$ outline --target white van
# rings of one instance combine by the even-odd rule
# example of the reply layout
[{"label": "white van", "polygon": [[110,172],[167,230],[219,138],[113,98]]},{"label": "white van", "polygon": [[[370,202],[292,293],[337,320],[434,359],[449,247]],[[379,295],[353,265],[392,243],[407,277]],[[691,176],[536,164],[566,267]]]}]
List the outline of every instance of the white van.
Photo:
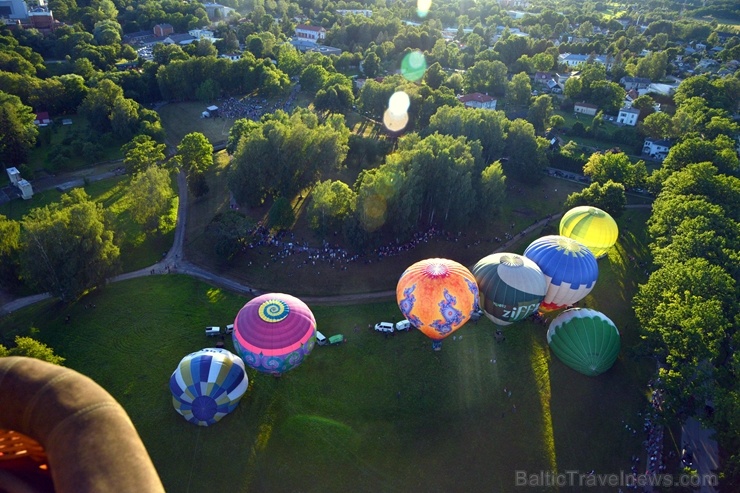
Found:
[{"label": "white van", "polygon": [[389,322],[380,322],[375,325],[375,330],[381,332],[392,333],[394,330],[394,324]]},{"label": "white van", "polygon": [[316,341],[318,345],[326,345],[328,341],[327,340],[327,339],[321,332],[317,330],[316,333]]},{"label": "white van", "polygon": [[411,323],[407,320],[403,320],[398,322],[395,324],[395,330],[398,331],[406,331],[410,329],[411,325]]},{"label": "white van", "polygon": [[210,337],[220,335],[221,331],[220,327],[216,326],[210,326],[205,328],[205,335]]}]

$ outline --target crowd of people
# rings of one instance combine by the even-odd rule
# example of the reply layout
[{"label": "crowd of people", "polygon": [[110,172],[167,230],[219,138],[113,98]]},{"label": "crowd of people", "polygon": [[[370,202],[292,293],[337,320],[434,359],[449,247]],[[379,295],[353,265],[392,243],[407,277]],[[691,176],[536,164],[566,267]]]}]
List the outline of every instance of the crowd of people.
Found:
[{"label": "crowd of people", "polygon": [[231,97],[223,99],[219,101],[219,115],[224,118],[235,119],[246,118],[257,121],[266,113],[272,113],[280,109],[290,112],[295,105],[297,92],[294,86],[289,96],[284,101],[270,102],[267,99],[255,97],[247,97],[239,98]]},{"label": "crowd of people", "polygon": [[662,410],[663,398],[662,390],[653,387],[654,383],[651,381],[649,385],[652,389],[651,400],[651,409],[646,415],[644,421],[644,430],[647,434],[647,438],[645,444],[647,451],[648,463],[646,466],[646,474],[656,474],[665,472],[665,466],[662,455],[663,443],[663,426],[657,422],[659,414]]}]

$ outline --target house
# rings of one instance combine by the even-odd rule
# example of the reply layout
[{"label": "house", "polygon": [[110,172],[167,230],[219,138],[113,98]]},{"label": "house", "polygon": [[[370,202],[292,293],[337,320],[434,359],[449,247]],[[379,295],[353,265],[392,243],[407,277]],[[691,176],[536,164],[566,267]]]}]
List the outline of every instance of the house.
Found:
[{"label": "house", "polygon": [[14,20],[24,20],[28,18],[28,7],[25,1],[21,0],[0,0],[0,17],[5,17]]},{"label": "house", "polygon": [[154,26],[153,31],[154,35],[158,37],[166,37],[173,33],[174,33],[174,29],[172,25],[167,23],[159,24]]},{"label": "house", "polygon": [[590,55],[578,54],[564,53],[559,55],[558,62],[565,64],[570,67],[576,67],[582,64],[591,62],[604,65],[608,71],[611,70],[613,62],[613,57],[607,57],[603,55]]},{"label": "house", "polygon": [[223,58],[228,59],[232,61],[237,61],[241,59],[242,55],[238,53],[234,54],[221,54],[220,53],[219,58]]},{"label": "house", "polygon": [[188,31],[188,34],[193,37],[199,39],[209,39],[214,42],[214,32],[209,30],[203,29],[193,29]]},{"label": "house", "polygon": [[629,76],[625,76],[620,79],[619,83],[624,87],[627,92],[633,89],[637,90],[644,89],[648,88],[651,83],[651,80],[647,78],[633,77]]},{"label": "house", "polygon": [[335,11],[337,14],[342,16],[351,15],[359,15],[367,17],[372,17],[372,10],[368,9],[339,9]]},{"label": "house", "polygon": [[644,142],[642,153],[660,161],[664,159],[668,153],[672,145],[670,141],[666,139],[657,139],[647,138]]},{"label": "house", "polygon": [[587,115],[592,116],[596,115],[598,110],[598,106],[585,102],[581,102],[574,105],[574,113]]},{"label": "house", "polygon": [[466,107],[496,110],[497,99],[486,94],[478,93],[477,92],[464,95],[458,97],[458,100],[463,103]]},{"label": "house", "polygon": [[153,36],[152,31],[138,31],[136,32],[127,34],[122,37],[122,42],[126,44],[134,44],[141,43]]},{"label": "house", "polygon": [[10,167],[6,169],[11,185],[17,185],[17,184],[21,179],[20,171],[16,168],[14,167]]},{"label": "house", "polygon": [[209,2],[205,2],[203,5],[210,20],[211,19],[217,19],[215,18],[226,19],[232,12],[236,12],[235,9],[227,6],[216,3]]},{"label": "house", "polygon": [[16,185],[19,189],[21,193],[21,197],[25,200],[31,199],[33,195],[33,190],[32,185],[28,181],[24,179],[20,179]]},{"label": "house", "polygon": [[44,127],[52,123],[52,122],[49,116],[48,112],[38,112],[34,121],[35,125]]},{"label": "house", "polygon": [[640,114],[640,110],[635,108],[628,107],[624,107],[619,110],[617,122],[625,125],[634,126],[636,125]]},{"label": "house", "polygon": [[165,44],[170,44],[185,45],[190,44],[198,40],[194,37],[189,34],[185,33],[183,34],[172,34],[166,37],[163,42]]},{"label": "house", "polygon": [[314,42],[325,39],[326,29],[320,26],[309,25],[303,24],[298,24],[295,29],[295,36],[303,40]]}]

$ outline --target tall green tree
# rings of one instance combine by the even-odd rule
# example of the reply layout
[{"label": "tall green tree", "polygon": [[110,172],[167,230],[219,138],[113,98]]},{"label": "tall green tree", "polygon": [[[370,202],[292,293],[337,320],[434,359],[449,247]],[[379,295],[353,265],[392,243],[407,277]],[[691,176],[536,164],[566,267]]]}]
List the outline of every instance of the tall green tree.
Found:
[{"label": "tall green tree", "polygon": [[101,205],[94,203],[82,189],[76,189],[62,196],[60,203],[34,209],[22,220],[20,258],[21,269],[24,279],[34,287],[48,292],[66,302],[75,300],[89,289],[102,286],[118,270],[120,251],[114,240],[114,233],[109,220]]},{"label": "tall green tree", "polygon": [[[189,186],[196,196],[200,196],[205,194],[203,189],[200,182],[204,179],[203,173],[213,165],[213,147],[209,140],[201,132],[192,132],[184,136],[177,148],[177,154],[176,158],[179,165],[187,174]],[[199,186],[192,186],[197,183]]]},{"label": "tall green tree", "polygon": [[569,195],[564,204],[565,210],[578,206],[588,205],[597,207],[608,213],[613,217],[620,217],[624,210],[626,205],[625,189],[623,185],[609,180],[605,184],[593,183],[588,187],[579,192],[575,192]]},{"label": "tall green tree", "polygon": [[338,180],[327,180],[317,184],[311,192],[311,201],[308,207],[307,212],[311,228],[324,238],[330,230],[341,230],[342,225],[348,216],[355,210],[356,200],[356,193],[346,184]]},{"label": "tall green tree", "polygon": [[516,106],[527,106],[531,98],[531,83],[528,75],[524,72],[519,73],[514,75],[508,85],[507,96],[507,101]]},{"label": "tall green tree", "polygon": [[466,93],[479,92],[499,96],[505,95],[507,87],[507,68],[505,64],[500,61],[494,61],[480,60],[464,73],[463,79],[464,89]]},{"label": "tall green tree", "polygon": [[584,174],[592,179],[592,181],[603,185],[610,180],[617,183],[621,183],[627,187],[636,187],[641,186],[647,177],[647,171],[644,161],[639,161],[633,164],[628,156],[622,152],[610,152],[602,153],[598,152],[591,155],[583,169]]},{"label": "tall green tree", "polygon": [[26,163],[30,149],[35,145],[38,130],[34,124],[35,116],[31,108],[21,103],[21,99],[16,96],[0,91],[0,161],[7,166],[13,166]]},{"label": "tall green tree", "polygon": [[121,151],[124,156],[123,162],[128,173],[132,175],[144,171],[151,166],[157,163],[163,162],[165,158],[166,145],[158,143],[147,135],[138,135],[121,147]]},{"label": "tall green tree", "polygon": [[508,159],[503,164],[506,175],[520,181],[538,181],[546,164],[546,158],[545,151],[548,145],[547,140],[536,137],[533,125],[525,120],[517,119],[510,123],[506,137],[505,153]]},{"label": "tall green tree", "polygon": [[136,174],[131,181],[127,194],[130,205],[129,209],[134,221],[150,229],[158,227],[161,229],[167,225],[166,217],[173,206],[172,202],[175,194],[172,188],[169,170],[160,167],[155,164]]}]

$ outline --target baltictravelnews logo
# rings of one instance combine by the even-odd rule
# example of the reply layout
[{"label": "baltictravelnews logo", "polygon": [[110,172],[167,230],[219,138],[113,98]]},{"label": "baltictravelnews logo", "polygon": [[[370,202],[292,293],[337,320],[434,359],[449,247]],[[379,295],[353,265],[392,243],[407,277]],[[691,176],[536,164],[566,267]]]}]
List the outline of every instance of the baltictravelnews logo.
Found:
[{"label": "baltictravelnews logo", "polygon": [[567,470],[562,472],[544,471],[532,472],[516,470],[514,484],[518,487],[642,487],[648,486],[659,487],[672,487],[676,486],[685,487],[718,486],[718,477],[714,474],[697,475],[687,474],[672,475],[668,474],[635,474],[631,472],[626,472],[598,474],[594,472],[582,472],[578,470]]}]

